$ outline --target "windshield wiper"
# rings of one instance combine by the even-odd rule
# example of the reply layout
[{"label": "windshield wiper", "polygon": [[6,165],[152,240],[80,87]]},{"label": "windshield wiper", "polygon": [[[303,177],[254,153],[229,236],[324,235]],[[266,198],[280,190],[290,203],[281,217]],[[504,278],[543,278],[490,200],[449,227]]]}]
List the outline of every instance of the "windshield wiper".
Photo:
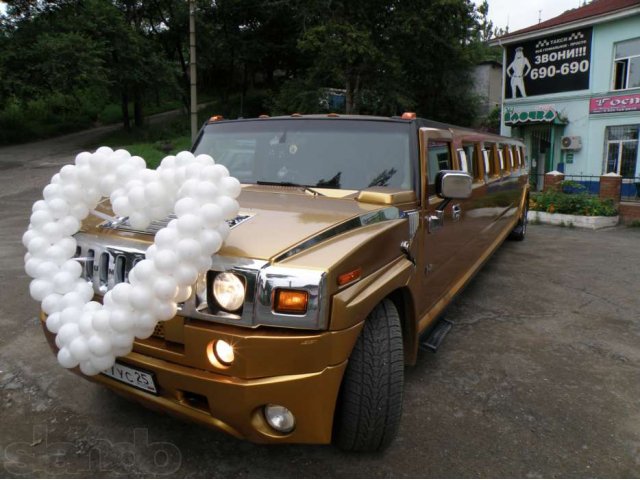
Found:
[{"label": "windshield wiper", "polygon": [[308,185],[304,185],[291,182],[283,182],[261,181],[256,181],[256,184],[260,185],[273,186],[293,187],[297,187],[309,192],[315,195],[325,196],[325,195],[313,189],[315,187]]}]

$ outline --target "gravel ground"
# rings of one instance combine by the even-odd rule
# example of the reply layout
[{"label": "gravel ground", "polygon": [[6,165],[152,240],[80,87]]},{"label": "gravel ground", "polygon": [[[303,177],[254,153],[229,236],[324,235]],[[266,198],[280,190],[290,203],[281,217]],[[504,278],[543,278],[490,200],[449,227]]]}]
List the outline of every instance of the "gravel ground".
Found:
[{"label": "gravel ground", "polygon": [[455,325],[437,354],[421,353],[417,366],[407,370],[404,414],[398,438],[383,455],[348,455],[330,446],[257,446],[143,408],[79,378],[58,366],[46,343],[37,320],[38,305],[28,297],[28,279],[22,269],[23,248],[20,242],[33,203],[50,177],[87,144],[94,143],[103,132],[90,131],[23,146],[0,149],[0,333],[0,475],[7,477],[111,477],[115,476],[286,477],[640,477],[640,298],[638,286],[640,267],[640,229],[615,228],[596,232],[548,226],[531,226],[524,243],[506,242],[446,313]]}]

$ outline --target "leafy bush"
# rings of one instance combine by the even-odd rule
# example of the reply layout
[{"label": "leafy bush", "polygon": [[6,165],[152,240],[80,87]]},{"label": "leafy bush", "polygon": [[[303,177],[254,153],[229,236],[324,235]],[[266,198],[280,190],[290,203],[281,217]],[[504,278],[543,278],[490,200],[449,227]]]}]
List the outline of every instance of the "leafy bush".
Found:
[{"label": "leafy bush", "polygon": [[[602,199],[588,194],[583,191],[585,187],[575,182],[563,182],[562,187],[563,191],[557,191],[551,190],[544,192],[531,195],[530,210],[539,211],[550,213],[557,213],[590,216],[614,216],[618,214],[614,201],[611,199]],[[579,193],[565,193],[565,188],[570,191],[576,191]]]}]

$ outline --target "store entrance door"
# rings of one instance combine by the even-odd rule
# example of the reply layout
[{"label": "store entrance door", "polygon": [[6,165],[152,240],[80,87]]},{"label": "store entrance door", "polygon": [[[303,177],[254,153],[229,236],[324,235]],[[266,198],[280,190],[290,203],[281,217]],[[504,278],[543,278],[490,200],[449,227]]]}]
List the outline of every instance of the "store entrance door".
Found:
[{"label": "store entrance door", "polygon": [[530,172],[532,188],[537,191],[541,191],[544,186],[544,173],[551,171],[551,164],[552,160],[551,147],[552,125],[533,125],[527,127],[530,142],[529,149],[531,153],[531,168]]}]

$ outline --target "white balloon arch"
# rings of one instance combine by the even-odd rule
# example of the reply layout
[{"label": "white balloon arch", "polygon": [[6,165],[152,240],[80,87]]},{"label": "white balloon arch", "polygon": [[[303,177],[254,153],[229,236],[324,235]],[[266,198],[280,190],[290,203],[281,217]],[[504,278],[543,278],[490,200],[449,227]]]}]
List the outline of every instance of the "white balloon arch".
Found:
[{"label": "white balloon arch", "polygon": [[[211,256],[218,251],[230,230],[225,220],[236,216],[240,205],[235,200],[240,192],[240,184],[223,165],[216,165],[212,157],[184,152],[164,158],[157,170],[147,169],[145,161],[124,150],[114,151],[108,147],[100,147],[94,153],[84,152],[76,156],[75,165],[65,165],[43,190],[44,199],[33,204],[29,227],[23,236],[23,243],[29,252],[25,255],[25,270],[32,279],[29,292],[47,314],[46,327],[56,335],[55,343],[59,347],[58,362],[65,368],[79,367],[85,375],[94,375],[114,364],[116,356],[126,355],[132,350],[134,337],[147,338],[152,334],[157,323],[173,318],[177,310],[177,303],[187,300],[199,275],[211,268]],[[103,197],[109,197],[115,215],[128,217],[132,228],[145,229],[151,221],[165,218],[172,212],[177,217],[155,235],[155,242],[146,250],[146,259],[136,264],[130,272],[127,283],[120,283],[104,295],[103,304],[92,300],[94,293],[91,284],[82,278],[82,266],[74,257],[77,245],[73,235],[79,231],[82,220],[93,212]]]}]

